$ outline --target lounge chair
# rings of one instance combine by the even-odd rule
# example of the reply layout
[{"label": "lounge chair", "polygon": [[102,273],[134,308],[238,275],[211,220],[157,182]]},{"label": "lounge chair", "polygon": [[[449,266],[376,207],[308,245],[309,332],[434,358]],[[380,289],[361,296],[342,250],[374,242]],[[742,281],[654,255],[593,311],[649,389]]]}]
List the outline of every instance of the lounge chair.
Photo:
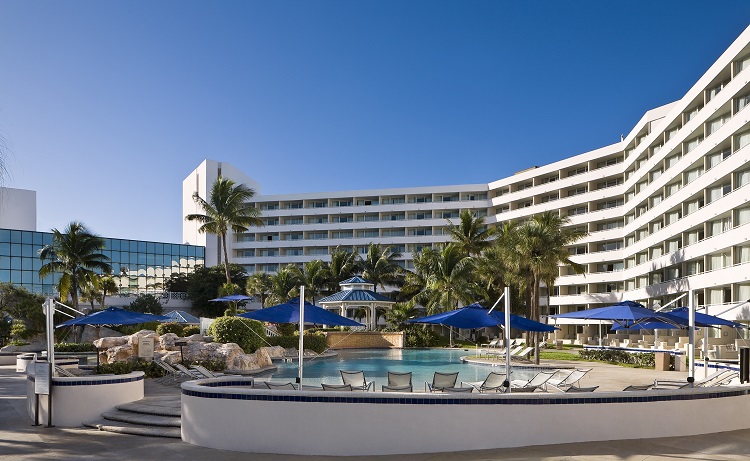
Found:
[{"label": "lounge chair", "polygon": [[195,370],[190,370],[180,364],[174,364],[174,367],[182,373],[184,374],[192,377],[192,379],[202,379],[206,377],[201,373]]},{"label": "lounge chair", "polygon": [[[522,346],[517,346],[510,351],[510,356],[512,357],[522,351],[525,348]],[[503,357],[508,353],[506,349],[505,351],[501,351],[496,354],[492,354],[494,355],[498,358]]]},{"label": "lounge chair", "polygon": [[200,365],[193,365],[190,369],[202,375],[203,377],[208,378],[217,378],[222,376],[226,376],[222,373],[219,373],[213,372]]},{"label": "lounge chair", "polygon": [[374,382],[370,381],[371,382],[366,381],[365,376],[363,371],[346,371],[342,370],[340,371],[344,386],[345,385],[350,385],[352,389],[365,391],[369,390],[373,390]]},{"label": "lounge chair", "polygon": [[353,387],[349,384],[340,385],[336,384],[327,384],[323,383],[321,384],[323,391],[353,391]]},{"label": "lounge chair", "polygon": [[387,386],[391,387],[412,386],[412,372],[392,372],[388,371],[388,382]]},{"label": "lounge chair", "polygon": [[581,387],[571,386],[564,390],[565,393],[577,393],[592,392],[596,390],[599,386],[585,387]]},{"label": "lounge chair", "polygon": [[464,384],[470,385],[470,388],[476,389],[480,393],[484,393],[489,391],[500,392],[505,390],[503,385],[505,380],[505,374],[494,372],[490,372],[484,381],[480,382],[462,382],[462,388]]},{"label": "lounge chair", "polygon": [[[694,387],[712,387],[726,385],[739,375],[735,370],[720,370],[700,380],[696,380],[693,384]],[[690,384],[685,381],[669,380],[655,380],[652,388],[657,389],[683,388],[690,387]]]},{"label": "lounge chair", "polygon": [[630,385],[623,389],[623,391],[643,391],[651,389],[653,385]]},{"label": "lounge chair", "polygon": [[565,391],[566,389],[577,385],[580,381],[592,369],[575,369],[563,379],[558,381],[557,379],[553,377],[547,381],[546,385],[550,385],[555,388],[561,391]]},{"label": "lounge chair", "polygon": [[60,376],[65,377],[76,377],[76,375],[70,372],[61,366],[55,365],[54,368],[55,373]]},{"label": "lounge chair", "polygon": [[409,392],[409,393],[413,391],[413,388],[411,384],[406,384],[408,385],[394,386],[382,385],[382,392]]},{"label": "lounge chair", "polygon": [[435,372],[433,378],[433,383],[425,382],[425,391],[433,392],[438,391],[442,391],[446,388],[454,388],[457,381],[458,372],[453,373],[449,373]]},{"label": "lounge chair", "polygon": [[535,349],[532,347],[525,347],[527,348],[523,348],[520,352],[518,352],[511,354],[511,358],[521,360],[528,361],[528,355]]},{"label": "lounge chair", "polygon": [[178,384],[185,381],[196,379],[193,375],[184,373],[178,370],[165,362],[158,360],[152,361],[165,372],[165,376],[156,380],[162,384],[170,385],[174,384]]},{"label": "lounge chair", "polygon": [[472,387],[445,387],[447,388],[443,388],[443,392],[450,393],[469,393],[473,392],[474,388]]},{"label": "lounge chair", "polygon": [[533,386],[538,388],[543,386],[555,375],[556,371],[539,371],[535,376],[528,380],[512,380],[510,384],[511,384],[511,391],[515,391],[517,389],[529,387]]},{"label": "lounge chair", "polygon": [[497,350],[500,346],[502,340],[498,338],[493,340],[486,344],[482,344],[481,346],[484,347],[479,350],[479,357],[481,358],[482,354],[485,353],[489,358],[489,354],[490,350]]},{"label": "lounge chair", "polygon": [[294,384],[290,382],[284,383],[277,383],[266,381],[265,380],[265,385],[268,389],[273,390],[297,390],[297,388]]}]

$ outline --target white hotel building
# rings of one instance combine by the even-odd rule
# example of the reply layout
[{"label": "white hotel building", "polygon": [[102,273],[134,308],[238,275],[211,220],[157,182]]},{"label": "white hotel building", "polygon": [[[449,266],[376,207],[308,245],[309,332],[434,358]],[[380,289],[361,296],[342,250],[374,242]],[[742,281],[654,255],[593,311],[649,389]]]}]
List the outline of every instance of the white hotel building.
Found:
[{"label": "white hotel building", "polygon": [[[447,218],[455,221],[464,208],[486,217],[488,224],[523,219],[549,209],[570,217],[572,226],[585,228],[591,234],[570,248],[574,260],[587,268],[580,276],[562,268],[550,303],[554,313],[608,304],[625,299],[664,304],[689,288],[696,290],[698,304],[713,306],[750,300],[750,129],[750,27],[719,58],[682,99],[648,111],[620,142],[543,166],[531,168],[488,184],[256,196],[255,204],[262,210],[266,226],[230,238],[231,259],[252,271],[274,271],[286,264],[325,258],[338,245],[363,253],[370,242],[391,245],[403,254],[404,266],[410,269],[412,255],[423,247],[447,242]],[[203,197],[219,174],[259,189],[258,184],[230,165],[206,159],[183,183],[184,214],[196,212],[191,196],[195,191]],[[198,234],[195,222],[184,222],[183,241],[206,246],[207,265],[220,262],[215,236]],[[735,318],[740,311],[724,315]]]}]

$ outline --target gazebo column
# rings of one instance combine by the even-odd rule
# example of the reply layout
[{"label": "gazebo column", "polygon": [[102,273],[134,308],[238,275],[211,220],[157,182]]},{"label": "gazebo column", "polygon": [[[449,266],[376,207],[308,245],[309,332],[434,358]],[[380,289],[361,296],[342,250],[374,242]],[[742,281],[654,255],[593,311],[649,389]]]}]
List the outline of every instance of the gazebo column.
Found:
[{"label": "gazebo column", "polygon": [[370,307],[371,317],[371,326],[370,330],[373,331],[376,329],[376,322],[377,320],[375,308],[375,304],[373,302]]}]

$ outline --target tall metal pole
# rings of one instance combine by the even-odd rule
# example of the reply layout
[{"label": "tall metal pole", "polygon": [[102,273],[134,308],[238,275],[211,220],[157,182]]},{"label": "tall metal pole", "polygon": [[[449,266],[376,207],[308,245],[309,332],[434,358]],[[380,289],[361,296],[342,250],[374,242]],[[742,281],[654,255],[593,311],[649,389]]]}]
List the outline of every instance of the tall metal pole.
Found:
[{"label": "tall metal pole", "polygon": [[298,355],[298,375],[297,382],[301,391],[302,387],[303,368],[304,348],[304,310],[305,288],[304,286],[300,286],[300,296],[299,300],[300,304],[299,309],[299,332]]},{"label": "tall metal pole", "polygon": [[53,298],[48,298],[45,306],[46,322],[47,355],[47,360],[53,366],[52,370],[54,370],[55,357],[54,350],[54,322],[55,302]]},{"label": "tall metal pole", "polygon": [[504,325],[506,352],[505,350],[506,360],[506,385],[507,393],[511,393],[511,388],[510,384],[511,378],[511,366],[510,343],[511,328],[510,327],[510,311],[511,307],[510,298],[509,287],[505,286],[504,290],[505,314],[504,312],[505,320],[505,327]]},{"label": "tall metal pole", "polygon": [[695,379],[695,349],[695,301],[693,289],[689,289],[689,299],[688,306],[689,312],[688,321],[689,327],[688,336],[689,340],[688,347],[688,376],[687,381],[692,385]]}]

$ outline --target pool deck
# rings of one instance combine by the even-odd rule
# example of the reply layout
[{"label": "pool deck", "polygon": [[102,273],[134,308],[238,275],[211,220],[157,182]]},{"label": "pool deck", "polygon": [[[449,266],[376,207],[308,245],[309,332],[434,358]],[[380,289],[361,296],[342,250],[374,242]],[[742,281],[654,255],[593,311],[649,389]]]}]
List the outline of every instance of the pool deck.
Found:
[{"label": "pool deck", "polygon": [[[278,461],[295,459],[315,461],[332,458],[320,456],[299,456],[237,453],[194,446],[179,440],[116,434],[81,428],[56,428],[34,427],[26,414],[25,375],[15,373],[15,366],[0,366],[0,457],[3,461],[60,460],[158,460],[163,461],[192,459],[235,460]],[[334,458],[342,460],[427,461],[468,461],[491,460],[522,461],[579,461],[608,460],[647,461],[702,460],[750,460],[750,429],[709,435],[638,440],[581,443],[464,452],[368,457],[348,457]],[[601,389],[620,389],[629,384],[647,383],[657,377],[670,379],[686,375],[681,373],[625,368],[605,364],[581,362],[581,366],[594,367],[585,385],[599,385]],[[176,395],[180,390],[146,380],[146,392],[147,396]],[[466,421],[466,429],[471,431],[472,421]],[[555,362],[545,361],[544,366]],[[560,362],[567,365],[571,362]]]}]

